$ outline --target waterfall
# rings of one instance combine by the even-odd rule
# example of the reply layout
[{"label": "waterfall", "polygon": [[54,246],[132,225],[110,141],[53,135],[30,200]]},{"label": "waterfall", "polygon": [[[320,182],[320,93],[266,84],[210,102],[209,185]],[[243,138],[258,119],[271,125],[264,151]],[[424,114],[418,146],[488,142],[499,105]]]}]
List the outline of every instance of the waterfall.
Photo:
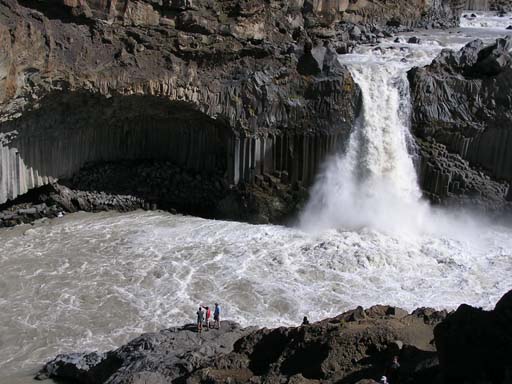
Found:
[{"label": "waterfall", "polygon": [[399,233],[410,233],[419,227],[427,205],[421,201],[421,191],[419,187],[413,161],[408,149],[411,143],[409,130],[411,107],[408,83],[404,66],[395,62],[366,62],[350,64],[349,68],[355,81],[362,90],[363,106],[344,153],[339,153],[329,160],[326,167],[313,187],[310,199],[300,219],[301,228],[316,230],[330,228],[353,230],[368,227],[386,232]]}]

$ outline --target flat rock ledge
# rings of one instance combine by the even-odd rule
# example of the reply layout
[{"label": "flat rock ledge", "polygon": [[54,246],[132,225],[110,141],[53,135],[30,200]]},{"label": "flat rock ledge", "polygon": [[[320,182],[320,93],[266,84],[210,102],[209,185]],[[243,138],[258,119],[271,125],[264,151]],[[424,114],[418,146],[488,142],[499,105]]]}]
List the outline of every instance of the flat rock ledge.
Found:
[{"label": "flat rock ledge", "polygon": [[453,313],[424,308],[409,312],[392,306],[375,306],[365,310],[362,306],[335,317],[304,326],[269,329],[243,328],[235,322],[222,321],[220,330],[209,330],[197,335],[194,325],[169,328],[156,333],[144,334],[118,349],[104,353],[76,353],[60,355],[45,365],[35,378],[41,380],[51,378],[64,383],[94,384],[99,383],[117,384],[204,383],[373,383],[384,375],[394,355],[400,357],[400,383],[492,383],[501,384],[512,383],[512,290],[499,301],[494,310],[486,311],[463,304]]}]

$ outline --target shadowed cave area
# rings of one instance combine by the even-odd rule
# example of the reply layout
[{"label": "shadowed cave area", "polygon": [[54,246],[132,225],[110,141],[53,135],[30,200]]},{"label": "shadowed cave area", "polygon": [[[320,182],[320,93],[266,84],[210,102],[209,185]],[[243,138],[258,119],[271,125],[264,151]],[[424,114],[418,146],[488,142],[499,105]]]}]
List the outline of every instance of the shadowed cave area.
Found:
[{"label": "shadowed cave area", "polygon": [[193,109],[191,105],[148,96],[116,96],[108,98],[82,93],[59,93],[46,97],[38,109],[26,113],[16,120],[1,125],[1,132],[13,138],[3,149],[0,178],[6,198],[14,198],[36,187],[46,184],[50,178],[58,179],[59,183],[80,191],[101,191],[106,193],[135,196],[161,208],[169,210],[176,209],[183,212],[204,216],[211,216],[218,200],[225,196],[228,156],[231,132],[227,125]]}]

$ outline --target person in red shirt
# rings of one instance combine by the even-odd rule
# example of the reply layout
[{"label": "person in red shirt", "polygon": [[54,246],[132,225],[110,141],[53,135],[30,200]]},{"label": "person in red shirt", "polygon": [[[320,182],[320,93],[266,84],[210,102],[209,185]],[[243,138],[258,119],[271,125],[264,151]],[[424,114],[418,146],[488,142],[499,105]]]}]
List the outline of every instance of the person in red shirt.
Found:
[{"label": "person in red shirt", "polygon": [[207,306],[203,306],[206,312],[205,317],[205,322],[206,330],[209,330],[210,326],[211,311],[209,307]]}]

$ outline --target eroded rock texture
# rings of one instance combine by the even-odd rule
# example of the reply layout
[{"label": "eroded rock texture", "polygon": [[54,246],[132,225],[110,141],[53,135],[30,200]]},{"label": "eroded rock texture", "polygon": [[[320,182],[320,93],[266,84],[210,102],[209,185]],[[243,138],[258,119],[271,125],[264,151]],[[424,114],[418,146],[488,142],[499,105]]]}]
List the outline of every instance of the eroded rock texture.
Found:
[{"label": "eroded rock texture", "polygon": [[466,0],[465,9],[470,10],[490,11],[505,12],[510,12],[512,9],[512,5],[509,0]]},{"label": "eroded rock texture", "polygon": [[228,183],[250,182],[257,174],[287,171],[290,182],[310,180],[319,162],[350,129],[357,112],[360,93],[347,71],[336,63],[332,49],[322,44],[305,52],[303,47],[309,36],[303,29],[302,7],[294,3],[280,2],[263,7],[256,2],[155,3],[138,1],[111,2],[107,9],[104,2],[19,2],[7,0],[0,3],[2,53],[0,85],[2,132],[0,188],[0,203],[56,178],[69,177],[88,162],[154,158],[169,160],[185,168],[221,171]]},{"label": "eroded rock texture", "polygon": [[422,308],[410,313],[395,307],[375,306],[365,310],[361,307],[311,325],[270,329],[241,328],[233,322],[222,322],[221,329],[205,331],[201,335],[195,334],[194,326],[176,327],[141,336],[116,350],[105,353],[79,353],[60,355],[45,365],[38,375],[39,379],[51,377],[66,383],[155,384],[172,382],[192,384],[221,383],[313,383],[370,384],[390,373],[388,369],[393,356],[398,356],[401,365],[397,383],[428,384],[510,384],[512,377],[512,290],[501,298],[492,311],[486,311],[463,304],[453,313]]},{"label": "eroded rock texture", "polygon": [[487,47],[479,40],[471,42],[459,52],[444,50],[429,67],[412,69],[409,73],[413,103],[413,129],[419,140],[422,159],[420,177],[423,189],[436,201],[452,197],[482,201],[493,207],[502,207],[510,198],[509,185],[512,180],[512,41],[510,37],[503,39],[498,39],[495,44]]},{"label": "eroded rock texture", "polygon": [[214,329],[197,334],[193,326],[166,329],[158,333],[143,335],[114,351],[103,353],[61,355],[47,364],[37,377],[41,379],[50,377],[68,382],[84,383],[135,384],[153,384],[173,382],[197,383],[354,383],[363,379],[381,378],[395,355],[400,355],[402,362],[401,375],[403,382],[426,383],[437,375],[437,361],[431,341],[433,337],[433,327],[446,317],[446,312],[438,312],[428,309],[420,309],[410,314],[398,307],[376,306],[365,310],[361,307],[338,316],[308,326],[270,329],[242,329],[232,322],[222,322],[220,331]]},{"label": "eroded rock texture", "polygon": [[[133,0],[111,1],[75,0],[0,0],[0,204],[55,179],[69,178],[88,163],[146,159],[167,161],[195,173],[199,169],[222,175],[222,182],[235,187],[244,185],[242,193],[231,196],[221,206],[229,217],[237,206],[247,211],[240,216],[249,218],[258,214],[259,206],[279,206],[279,213],[256,219],[263,222],[288,213],[294,193],[311,183],[322,160],[348,136],[360,105],[360,91],[345,68],[336,63],[335,52],[346,52],[354,43],[374,41],[384,33],[375,25],[450,25],[456,21],[462,2],[453,0],[430,2],[418,1],[280,1]],[[376,24],[356,30],[353,22]],[[276,197],[276,201],[262,201],[258,196]]]}]

